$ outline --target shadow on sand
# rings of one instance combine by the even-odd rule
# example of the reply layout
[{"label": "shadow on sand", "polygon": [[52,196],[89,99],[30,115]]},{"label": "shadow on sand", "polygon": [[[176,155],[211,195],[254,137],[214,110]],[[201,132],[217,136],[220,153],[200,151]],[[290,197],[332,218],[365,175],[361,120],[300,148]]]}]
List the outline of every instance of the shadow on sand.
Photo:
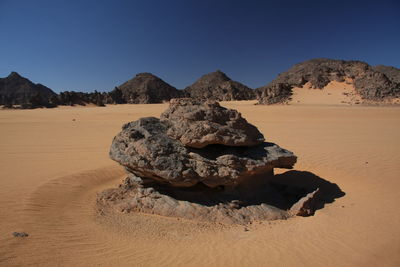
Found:
[{"label": "shadow on sand", "polygon": [[291,170],[281,174],[252,177],[252,181],[242,186],[231,188],[226,187],[210,188],[200,183],[195,186],[187,188],[177,188],[153,183],[145,186],[152,187],[162,194],[164,194],[178,200],[187,201],[207,206],[213,206],[231,203],[239,208],[254,205],[266,204],[284,210],[288,210],[298,201],[309,193],[319,189],[318,195],[314,203],[314,210],[322,209],[326,203],[332,203],[337,198],[344,196],[346,194],[337,185],[326,180],[310,172],[304,171]]},{"label": "shadow on sand", "polygon": [[330,182],[308,171],[302,171],[293,170],[280,174],[275,175],[269,180],[270,185],[276,188],[282,195],[286,202],[282,207],[280,203],[276,203],[277,208],[288,209],[302,197],[318,189],[320,190],[317,198],[315,209],[317,210],[323,208],[325,204],[334,202],[336,198],[344,197],[345,193],[340,189],[338,185]]}]

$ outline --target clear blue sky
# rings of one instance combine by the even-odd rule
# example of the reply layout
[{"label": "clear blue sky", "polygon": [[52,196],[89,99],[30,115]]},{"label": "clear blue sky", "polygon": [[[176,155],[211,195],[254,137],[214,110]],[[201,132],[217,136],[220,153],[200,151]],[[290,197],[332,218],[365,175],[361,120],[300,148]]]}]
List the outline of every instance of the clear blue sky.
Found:
[{"label": "clear blue sky", "polygon": [[320,57],[361,60],[373,65],[380,64],[400,67],[400,0],[360,1],[293,1],[211,0],[107,1],[5,0],[0,0],[0,77],[4,77],[14,70],[35,82],[40,82],[58,92],[62,90],[99,91],[109,90],[129,79],[139,72],[151,72],[177,88],[183,88],[192,83],[203,74],[220,69],[233,79],[254,88],[265,84],[294,64],[311,58]]}]

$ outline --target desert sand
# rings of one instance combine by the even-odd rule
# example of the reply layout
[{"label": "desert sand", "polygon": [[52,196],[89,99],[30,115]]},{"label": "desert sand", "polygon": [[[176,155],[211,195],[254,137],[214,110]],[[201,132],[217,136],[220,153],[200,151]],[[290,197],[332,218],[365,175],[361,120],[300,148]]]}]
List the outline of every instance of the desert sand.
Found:
[{"label": "desert sand", "polygon": [[[108,158],[108,150],[113,138],[123,123],[147,116],[159,116],[168,104],[130,105],[113,105],[106,107],[65,107],[53,109],[21,110],[0,110],[0,266],[38,265],[43,266],[88,266],[92,265],[115,266],[400,266],[400,195],[399,191],[400,183],[400,107],[335,106],[333,102],[316,99],[308,103],[270,106],[254,105],[255,101],[223,102],[226,107],[238,109],[248,121],[256,125],[269,141],[277,143],[294,152],[299,157],[293,173],[287,174],[300,180],[308,172],[338,185],[345,195],[328,204],[310,217],[297,217],[281,221],[259,222],[246,226],[216,225],[143,214],[122,214],[113,217],[97,214],[95,207],[96,193],[119,184],[124,177],[122,168]],[[11,236],[14,231],[29,233],[29,237],[19,238]],[[277,171],[286,174],[287,169]]]}]

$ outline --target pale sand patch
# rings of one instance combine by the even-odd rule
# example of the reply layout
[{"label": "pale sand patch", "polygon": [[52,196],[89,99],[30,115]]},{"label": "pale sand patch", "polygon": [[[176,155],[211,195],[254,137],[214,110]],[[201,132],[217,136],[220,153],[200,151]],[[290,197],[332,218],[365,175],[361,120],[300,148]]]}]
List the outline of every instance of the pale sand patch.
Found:
[{"label": "pale sand patch", "polygon": [[321,105],[325,106],[329,105],[336,106],[344,106],[365,104],[368,105],[396,105],[400,104],[400,98],[386,99],[380,102],[362,99],[360,95],[356,91],[354,87],[353,82],[349,77],[344,82],[332,81],[328,83],[323,89],[315,88],[308,82],[301,87],[296,87],[292,88],[292,94],[291,98],[286,104],[293,105]]},{"label": "pale sand patch", "polygon": [[294,87],[292,90],[293,94],[288,104],[295,105],[346,105],[359,104],[363,102],[360,96],[356,92],[354,87],[351,81],[342,82],[332,81],[322,89],[313,88],[309,82],[302,87]]},{"label": "pale sand patch", "polygon": [[[168,105],[121,105],[102,108],[68,108],[0,111],[0,255],[0,266],[29,265],[97,265],[154,266],[159,265],[182,266],[366,266],[398,266],[400,262],[399,194],[400,178],[400,108],[393,107],[325,106],[310,105],[268,106],[253,105],[254,101],[224,102],[225,106],[237,109],[263,132],[267,140],[295,152],[300,158],[295,170],[308,171],[338,185],[347,195],[317,211],[315,216],[281,221],[257,223],[249,226],[246,232],[242,226],[234,227],[218,226],[155,216],[136,214],[112,218],[97,215],[94,209],[96,192],[118,185],[124,176],[122,169],[108,158],[108,149],[112,139],[123,123],[145,116],[158,116]],[[12,238],[13,231],[26,231],[30,236],[24,239]]]}]

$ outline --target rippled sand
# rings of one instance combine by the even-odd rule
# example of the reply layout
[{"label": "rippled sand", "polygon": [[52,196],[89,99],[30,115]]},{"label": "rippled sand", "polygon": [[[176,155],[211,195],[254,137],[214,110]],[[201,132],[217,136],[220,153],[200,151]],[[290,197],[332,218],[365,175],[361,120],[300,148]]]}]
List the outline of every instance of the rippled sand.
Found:
[{"label": "rippled sand", "polygon": [[[254,101],[224,102],[226,107],[236,108],[263,132],[267,140],[295,152],[299,158],[294,170],[310,172],[330,182],[336,183],[346,195],[320,209],[313,217],[298,217],[284,221],[262,222],[243,227],[208,224],[141,214],[121,215],[114,217],[98,215],[95,210],[96,193],[104,189],[117,186],[124,177],[123,169],[108,158],[108,149],[112,139],[123,123],[145,116],[158,116],[166,108],[167,104],[147,105],[122,105],[99,108],[64,107],[55,109],[23,110],[0,110],[0,248],[0,266],[42,265],[53,266],[57,265],[182,266],[400,266],[400,207],[400,192],[400,107],[333,106],[325,105],[254,106]],[[11,235],[15,231],[25,231],[30,235],[26,238],[16,238]]]}]

